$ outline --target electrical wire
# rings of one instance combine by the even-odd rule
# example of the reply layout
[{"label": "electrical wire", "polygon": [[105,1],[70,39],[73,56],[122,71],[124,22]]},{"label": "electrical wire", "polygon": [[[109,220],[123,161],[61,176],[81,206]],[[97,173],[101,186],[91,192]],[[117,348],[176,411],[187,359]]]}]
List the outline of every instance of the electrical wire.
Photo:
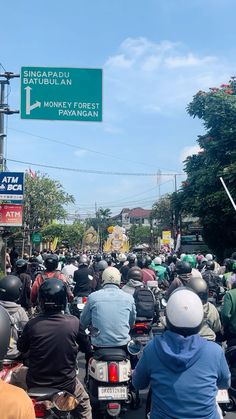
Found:
[{"label": "electrical wire", "polygon": [[[159,173],[150,173],[128,172],[121,172],[103,171],[88,169],[69,168],[60,166],[48,165],[37,163],[22,161],[8,158],[7,160],[11,162],[17,163],[29,166],[34,166],[47,168],[52,169],[67,171],[83,173],[92,174],[105,175],[126,176],[148,177],[157,177]],[[181,173],[160,173],[162,174],[158,176],[171,176],[175,175],[182,176],[186,174]]]},{"label": "electrical wire", "polygon": [[83,173],[92,174],[106,175],[127,176],[138,176],[153,177],[158,175],[155,173],[149,173],[121,172],[103,171],[88,169],[84,169],[70,168],[57,166],[49,165],[42,164],[16,160],[14,159],[7,159],[8,161],[23,164],[29,166],[35,166],[47,168],[52,169],[67,171]]},{"label": "electrical wire", "polygon": [[85,151],[91,153],[118,160],[123,161],[125,161],[137,164],[144,165],[148,167],[153,166],[151,167],[156,167],[153,165],[142,162],[136,161],[122,157],[111,155],[112,154],[102,152],[88,148],[82,147],[74,144],[61,141],[47,137],[34,134],[21,130],[13,128],[10,128],[11,130],[25,134],[31,136],[45,140],[58,144],[67,146],[68,147]]}]

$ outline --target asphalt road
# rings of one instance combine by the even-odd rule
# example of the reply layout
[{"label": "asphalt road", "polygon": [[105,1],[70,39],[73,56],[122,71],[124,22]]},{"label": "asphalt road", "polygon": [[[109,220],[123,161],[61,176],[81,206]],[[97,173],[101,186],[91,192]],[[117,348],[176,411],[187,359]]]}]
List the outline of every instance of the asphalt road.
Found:
[{"label": "asphalt road", "polygon": [[[147,395],[147,390],[143,390],[140,394],[142,401],[141,407],[137,410],[133,410],[129,409],[128,410],[124,418],[127,419],[145,419],[145,407]],[[85,369],[85,364],[84,355],[80,353],[78,361],[79,371],[79,377],[81,382],[84,383]],[[234,413],[227,413],[225,417],[225,419],[236,419],[236,412]]]}]

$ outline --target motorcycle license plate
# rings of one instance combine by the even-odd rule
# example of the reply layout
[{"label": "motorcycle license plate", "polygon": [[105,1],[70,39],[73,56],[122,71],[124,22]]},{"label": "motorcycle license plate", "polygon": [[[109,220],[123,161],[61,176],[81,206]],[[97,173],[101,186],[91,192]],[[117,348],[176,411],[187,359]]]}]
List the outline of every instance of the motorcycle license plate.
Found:
[{"label": "motorcycle license plate", "polygon": [[230,402],[228,392],[228,390],[218,390],[218,392],[216,398],[217,403],[228,403]]},{"label": "motorcycle license plate", "polygon": [[128,392],[127,387],[119,386],[121,387],[98,387],[98,399],[101,400],[126,400],[128,397]]}]

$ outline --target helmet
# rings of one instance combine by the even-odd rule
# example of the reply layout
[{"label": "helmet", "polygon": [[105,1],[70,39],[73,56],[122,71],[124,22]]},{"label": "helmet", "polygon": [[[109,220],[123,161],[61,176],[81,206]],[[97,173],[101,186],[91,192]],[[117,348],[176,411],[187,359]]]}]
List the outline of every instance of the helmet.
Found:
[{"label": "helmet", "polygon": [[198,295],[204,305],[207,302],[208,298],[208,286],[205,280],[201,278],[194,277],[190,279],[190,280],[188,283],[188,287],[189,287]]},{"label": "helmet", "polygon": [[206,265],[206,270],[212,270],[212,272],[215,268],[215,264],[214,261],[210,260],[207,261],[205,267]]},{"label": "helmet", "polygon": [[155,257],[153,261],[154,264],[157,265],[161,265],[162,264],[162,260],[161,257]]},{"label": "helmet", "polygon": [[120,253],[118,256],[118,261],[121,262],[125,262],[127,259],[126,255],[124,253]]},{"label": "helmet", "polygon": [[205,258],[209,261],[213,261],[213,255],[211,254],[206,254]]},{"label": "helmet", "polygon": [[152,261],[151,257],[150,256],[146,256],[143,261],[143,267],[147,268],[151,265]]},{"label": "helmet", "polygon": [[134,254],[129,254],[127,258],[128,262],[135,263],[136,259],[136,255]]},{"label": "helmet", "polygon": [[119,270],[117,268],[113,267],[108,267],[103,271],[102,278],[102,286],[109,284],[120,285],[121,278],[121,274]]},{"label": "helmet", "polygon": [[4,359],[7,353],[9,345],[11,333],[11,326],[10,317],[7,311],[1,306],[0,307],[0,363]]},{"label": "helmet", "polygon": [[79,262],[79,266],[83,266],[82,265],[88,266],[89,264],[88,257],[86,255],[82,255],[81,257],[80,255]]},{"label": "helmet", "polygon": [[17,273],[22,273],[26,272],[28,263],[27,262],[25,259],[18,259],[15,264]]},{"label": "helmet", "polygon": [[203,307],[202,302],[196,293],[191,290],[184,287],[180,287],[173,292],[170,296],[166,308],[166,318],[167,328],[173,332],[177,333],[181,335],[186,336],[197,334],[201,327],[203,319]]},{"label": "helmet", "polygon": [[177,275],[181,275],[191,273],[192,269],[192,268],[189,262],[185,262],[181,261],[176,264],[176,271]]},{"label": "helmet", "polygon": [[51,278],[46,280],[40,285],[39,290],[39,302],[41,307],[43,311],[52,312],[56,312],[64,310],[66,306],[67,300],[67,296],[66,285],[60,280],[56,278]]},{"label": "helmet", "polygon": [[98,262],[102,260],[102,258],[101,254],[98,253],[95,257],[95,261]]},{"label": "helmet", "polygon": [[133,279],[133,280],[142,282],[143,280],[143,273],[141,269],[142,268],[137,267],[133,267],[129,269],[128,274],[128,281],[129,279]]},{"label": "helmet", "polygon": [[98,262],[97,267],[98,271],[103,271],[108,267],[108,263],[104,260],[100,260],[102,261]]},{"label": "helmet", "polygon": [[21,292],[22,287],[22,283],[19,277],[12,275],[7,275],[0,280],[0,300],[7,301],[15,302],[19,299]]},{"label": "helmet", "polygon": [[55,254],[50,254],[45,257],[44,264],[47,270],[47,271],[52,272],[57,269],[58,263],[58,256]]},{"label": "helmet", "polygon": [[18,259],[15,264],[16,267],[19,268],[17,267],[22,268],[23,266],[27,266],[27,261],[24,259]]}]

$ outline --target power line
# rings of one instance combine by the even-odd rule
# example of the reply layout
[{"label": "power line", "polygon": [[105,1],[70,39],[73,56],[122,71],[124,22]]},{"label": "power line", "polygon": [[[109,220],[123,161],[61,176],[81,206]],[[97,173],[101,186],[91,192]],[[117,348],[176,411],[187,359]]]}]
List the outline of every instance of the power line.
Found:
[{"label": "power line", "polygon": [[70,143],[64,142],[66,141],[61,141],[47,137],[38,135],[21,130],[13,128],[8,128],[14,131],[22,133],[31,136],[52,142],[57,144],[64,145],[68,147],[85,151],[95,154],[114,159],[122,161],[125,161],[137,164],[144,165],[148,167],[153,166],[151,167],[156,167],[156,166],[142,162],[136,161],[122,157],[117,156],[91,149],[83,147]]},{"label": "power line", "polygon": [[[69,168],[58,166],[48,165],[17,160],[8,158],[7,161],[23,164],[27,166],[34,166],[47,168],[52,169],[67,171],[68,171],[91,174],[105,175],[126,176],[135,176],[154,177],[158,176],[158,173],[149,173],[127,172],[121,172],[103,171],[88,169]],[[172,176],[177,175],[182,176],[185,174],[181,173],[161,173],[161,176]]]}]

